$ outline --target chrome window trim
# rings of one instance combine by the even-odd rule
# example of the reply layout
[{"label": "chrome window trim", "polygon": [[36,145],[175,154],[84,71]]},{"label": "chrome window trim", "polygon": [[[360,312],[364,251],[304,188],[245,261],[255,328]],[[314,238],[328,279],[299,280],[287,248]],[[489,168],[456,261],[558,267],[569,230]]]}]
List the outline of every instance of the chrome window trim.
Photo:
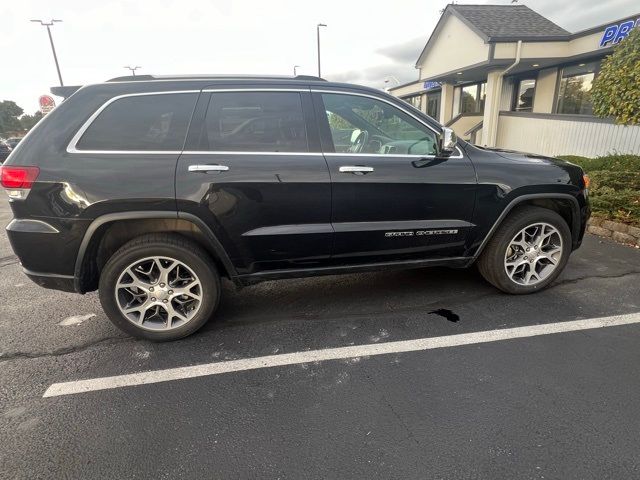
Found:
[{"label": "chrome window trim", "polygon": [[[266,88],[223,88],[219,89],[213,88],[198,90],[158,91],[148,92],[143,92],[119,95],[108,100],[92,114],[76,133],[65,150],[69,153],[100,154],[112,154],[116,155],[120,154],[133,155],[149,154],[152,155],[156,154],[178,155],[182,153],[196,154],[213,153],[236,154],[262,154],[266,153],[279,154],[285,154],[285,152],[228,152],[206,151],[180,151],[160,150],[156,151],[148,150],[81,150],[76,148],[78,142],[86,131],[100,114],[104,110],[111,104],[120,99],[130,97],[169,94],[196,93],[230,92],[243,91],[249,92],[253,91],[262,92],[268,91],[275,92],[309,92],[309,88],[276,88],[272,87]],[[302,155],[313,154],[321,154],[321,152],[314,153],[310,152],[287,152],[286,154]]]},{"label": "chrome window trim", "polygon": [[[85,122],[75,134],[67,146],[66,151],[69,153],[104,154],[169,154],[175,154],[176,151],[126,150],[85,150],[77,149],[77,144],[86,131],[100,114],[111,104],[123,98],[143,96],[177,94],[185,94],[200,93],[200,90],[180,90],[176,91],[166,91],[140,92],[115,96],[108,100],[97,109]],[[178,155],[182,151],[177,151]]]},{"label": "chrome window trim", "polygon": [[[352,95],[366,97],[386,103],[400,110],[431,130],[438,136],[441,132],[439,132],[423,120],[418,117],[408,110],[390,101],[378,96],[359,92],[355,92],[340,90],[331,90],[310,88],[312,93],[324,93],[335,94]],[[374,156],[389,157],[436,158],[436,155],[393,154],[372,154],[368,153],[364,154],[360,153],[337,153],[332,152],[323,154],[329,156],[353,156],[374,157]],[[452,159],[463,158],[463,154],[458,145],[456,149],[459,155],[447,157]]]},{"label": "chrome window trim", "polygon": [[308,88],[292,88],[286,87],[282,88],[272,87],[257,87],[253,88],[249,87],[241,88],[226,88],[207,88],[202,90],[202,92],[211,93],[219,93],[243,91],[244,92],[305,92],[307,93],[311,90]]},{"label": "chrome window trim", "polygon": [[146,150],[83,150],[69,149],[68,147],[67,151],[68,153],[77,154],[99,154],[128,155],[178,155],[184,152],[180,150],[175,151],[165,150],[160,151]]},{"label": "chrome window trim", "polygon": [[[386,158],[384,157],[408,158],[406,157],[421,159],[431,159],[440,158],[435,155],[402,154],[394,154],[372,153],[350,153],[330,152],[328,153],[324,153],[325,156],[340,157],[379,157]],[[456,150],[458,151],[458,155],[454,156],[444,157],[441,158],[446,158],[453,159],[464,158],[461,149],[456,145]]]},{"label": "chrome window trim", "polygon": [[321,152],[293,152],[263,151],[265,152],[257,151],[224,151],[202,150],[187,150],[180,152],[184,155],[286,155],[293,156],[291,155],[300,156],[321,156],[324,154]]},{"label": "chrome window trim", "polygon": [[[182,154],[197,155],[278,155],[312,156],[316,155],[362,157],[386,157],[437,158],[434,155],[360,153],[310,152],[268,152],[236,151],[221,151],[209,150],[205,151],[179,150],[81,150],[76,148],[77,143],[96,118],[111,104],[120,99],[129,97],[174,94],[229,92],[236,92],[240,91],[249,92],[303,92],[352,95],[371,98],[388,104],[402,111],[438,135],[440,132],[406,109],[378,96],[366,93],[338,90],[315,89],[311,87],[303,88],[279,88],[275,87],[259,88],[208,88],[200,90],[181,90],[141,92],[119,95],[108,100],[102,105],[89,117],[72,138],[66,149],[67,153],[76,154],[144,155],[178,155]],[[463,157],[461,149],[457,146],[458,155],[447,157],[454,159]]]}]

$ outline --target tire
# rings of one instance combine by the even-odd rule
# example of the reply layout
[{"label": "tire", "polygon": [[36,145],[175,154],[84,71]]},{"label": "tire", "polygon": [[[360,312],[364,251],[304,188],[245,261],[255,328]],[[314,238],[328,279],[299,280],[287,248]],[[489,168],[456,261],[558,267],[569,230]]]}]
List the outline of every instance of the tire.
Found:
[{"label": "tire", "polygon": [[[512,294],[529,294],[544,289],[555,280],[567,264],[571,250],[572,235],[566,221],[556,212],[540,207],[524,206],[518,208],[508,215],[488,243],[477,263],[479,271],[488,282],[504,292]],[[542,246],[542,242],[535,242],[532,236],[527,236],[527,232],[536,232],[535,224],[548,225],[541,230],[549,234],[555,228],[556,232],[550,234],[547,246]],[[532,275],[530,280],[531,284],[527,284],[526,278],[532,267],[543,271]],[[521,242],[526,244],[526,248],[520,247]],[[523,242],[527,238],[531,238],[531,242]],[[558,251],[552,256],[548,254],[554,251]],[[513,268],[514,263],[519,267]],[[526,252],[529,247],[531,253]],[[508,253],[513,255],[507,258]],[[511,277],[508,272],[513,272]],[[538,279],[532,278],[538,275]],[[556,260],[555,266],[552,261]]]},{"label": "tire", "polygon": [[[178,235],[162,233],[155,233],[138,237],[128,242],[109,258],[100,275],[99,288],[99,297],[105,312],[114,325],[132,336],[154,341],[169,341],[186,337],[201,328],[215,312],[220,299],[220,279],[214,263],[208,254],[196,244]],[[127,308],[138,309],[129,313]]]}]

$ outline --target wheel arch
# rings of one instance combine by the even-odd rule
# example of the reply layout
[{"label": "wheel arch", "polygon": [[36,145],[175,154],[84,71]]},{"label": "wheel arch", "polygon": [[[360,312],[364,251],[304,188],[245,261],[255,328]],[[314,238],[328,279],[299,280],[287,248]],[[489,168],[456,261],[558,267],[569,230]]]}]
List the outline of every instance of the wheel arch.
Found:
[{"label": "wheel arch", "polygon": [[74,271],[74,278],[75,290],[80,293],[96,290],[101,269],[109,258],[118,248],[131,239],[143,234],[164,232],[180,234],[194,241],[201,246],[210,254],[221,274],[231,279],[235,278],[237,274],[233,265],[222,245],[206,223],[194,215],[182,212],[168,211],[151,212],[147,211],[131,211],[103,215],[93,220],[87,229],[81,242],[76,259]]},{"label": "wheel arch", "polygon": [[517,197],[510,202],[501,213],[477,249],[473,256],[474,260],[478,258],[488,243],[502,223],[513,210],[521,206],[530,205],[549,209],[560,214],[567,223],[571,232],[572,240],[572,249],[577,248],[580,238],[581,225],[580,224],[580,207],[577,199],[572,194],[554,193],[543,193],[539,194],[526,194]]}]

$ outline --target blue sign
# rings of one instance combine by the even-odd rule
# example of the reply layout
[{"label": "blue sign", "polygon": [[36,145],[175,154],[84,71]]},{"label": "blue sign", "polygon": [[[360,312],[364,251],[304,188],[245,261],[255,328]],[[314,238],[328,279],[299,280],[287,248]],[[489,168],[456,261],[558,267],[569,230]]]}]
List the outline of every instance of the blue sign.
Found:
[{"label": "blue sign", "polygon": [[635,20],[629,20],[621,23],[608,26],[605,30],[600,41],[599,47],[603,47],[608,46],[608,44],[614,45],[618,43],[628,36],[629,32],[636,26],[640,25],[640,19]]},{"label": "blue sign", "polygon": [[441,87],[441,86],[440,82],[429,81],[425,81],[423,85],[424,90],[428,90]]}]

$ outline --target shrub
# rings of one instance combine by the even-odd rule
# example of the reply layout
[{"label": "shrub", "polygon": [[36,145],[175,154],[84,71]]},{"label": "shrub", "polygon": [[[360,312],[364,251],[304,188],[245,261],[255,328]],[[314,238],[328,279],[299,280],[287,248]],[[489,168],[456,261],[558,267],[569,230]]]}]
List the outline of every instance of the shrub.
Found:
[{"label": "shrub", "polygon": [[581,166],[589,176],[591,180],[590,195],[591,204],[594,215],[640,226],[640,156],[632,155],[610,155],[602,157],[591,158],[576,156],[567,156],[559,157]]},{"label": "shrub", "polygon": [[632,30],[627,38],[614,47],[614,52],[603,60],[600,71],[594,82],[591,94],[593,105],[593,110],[596,115],[603,117],[613,116],[617,123],[627,125],[640,124],[640,28],[636,27]]}]

